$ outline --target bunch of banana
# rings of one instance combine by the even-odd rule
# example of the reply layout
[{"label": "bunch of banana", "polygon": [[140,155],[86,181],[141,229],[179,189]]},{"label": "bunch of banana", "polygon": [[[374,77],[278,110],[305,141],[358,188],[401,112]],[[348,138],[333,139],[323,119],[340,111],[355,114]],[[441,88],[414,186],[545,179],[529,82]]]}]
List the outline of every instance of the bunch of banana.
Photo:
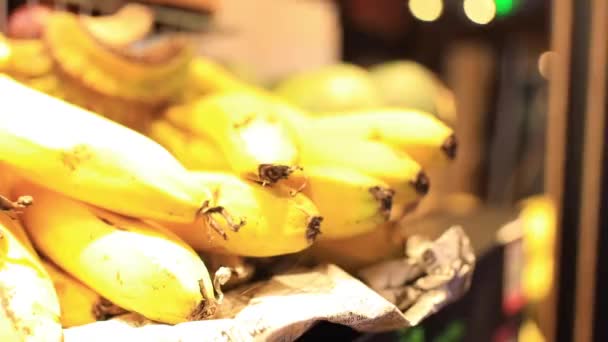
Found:
[{"label": "bunch of banana", "polygon": [[100,116],[28,88],[4,76],[0,76],[0,96],[4,107],[0,115],[0,147],[5,163],[16,171],[21,177],[82,201],[129,216],[185,223],[193,223],[209,211],[218,210],[209,189],[194,181],[183,166],[167,151],[147,137]]},{"label": "bunch of banana", "polygon": [[246,256],[261,257],[293,253],[303,250],[313,243],[320,232],[320,225],[323,220],[315,204],[304,194],[294,194],[291,188],[282,184],[277,184],[272,187],[265,187],[255,182],[242,179],[238,176],[223,172],[202,172],[192,171],[191,176],[200,184],[208,187],[215,196],[214,201],[222,208],[230,208],[230,214],[239,219],[243,223],[238,231],[231,230],[226,221],[219,219],[213,221],[213,215],[223,216],[223,212],[209,213],[211,220],[207,222],[208,228],[204,230],[205,234],[201,234],[201,228],[192,224],[161,223],[179,236],[196,250],[229,253]]},{"label": "bunch of banana", "polygon": [[55,263],[101,295],[122,308],[139,313],[150,319],[171,324],[210,317],[217,310],[213,285],[204,263],[191,248],[167,230],[152,227],[135,219],[125,217],[70,199],[52,191],[25,182],[17,185],[13,190],[14,194],[30,193],[36,200],[36,204],[22,214],[23,222],[37,249]]}]

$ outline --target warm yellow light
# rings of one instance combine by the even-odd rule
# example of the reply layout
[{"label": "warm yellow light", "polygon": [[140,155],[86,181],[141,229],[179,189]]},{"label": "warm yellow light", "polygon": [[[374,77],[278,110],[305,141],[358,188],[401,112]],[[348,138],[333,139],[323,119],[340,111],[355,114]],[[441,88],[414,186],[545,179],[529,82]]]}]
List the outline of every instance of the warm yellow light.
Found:
[{"label": "warm yellow light", "polygon": [[409,0],[409,9],[413,16],[422,21],[426,21],[430,22],[435,20],[439,18],[443,10],[443,0]]},{"label": "warm yellow light", "polygon": [[488,23],[493,20],[496,14],[496,8],[495,4],[493,0],[464,0],[464,9],[465,13],[469,19],[475,23],[483,25]]}]

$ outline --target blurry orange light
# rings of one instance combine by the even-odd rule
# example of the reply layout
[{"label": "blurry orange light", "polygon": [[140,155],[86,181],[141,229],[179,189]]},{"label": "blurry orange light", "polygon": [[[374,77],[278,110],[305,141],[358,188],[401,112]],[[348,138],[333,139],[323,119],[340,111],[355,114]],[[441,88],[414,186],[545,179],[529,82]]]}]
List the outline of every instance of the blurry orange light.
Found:
[{"label": "blurry orange light", "polygon": [[443,10],[443,0],[409,0],[409,9],[413,16],[422,21],[430,22],[435,20],[439,18]]},{"label": "blurry orange light", "polygon": [[481,25],[486,24],[492,21],[496,14],[496,8],[495,4],[493,0],[465,0],[463,5],[466,16],[473,22]]}]

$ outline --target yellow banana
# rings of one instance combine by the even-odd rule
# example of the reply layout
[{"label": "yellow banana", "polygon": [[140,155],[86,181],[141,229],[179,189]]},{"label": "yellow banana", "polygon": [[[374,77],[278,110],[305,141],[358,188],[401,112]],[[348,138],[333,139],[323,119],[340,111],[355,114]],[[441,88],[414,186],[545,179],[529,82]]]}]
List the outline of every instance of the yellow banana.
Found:
[{"label": "yellow banana", "polygon": [[0,33],[0,72],[5,72],[10,62],[11,56],[12,53],[11,48],[5,36]]},{"label": "yellow banana", "polygon": [[76,279],[69,275],[47,260],[42,260],[43,266],[50,276],[58,296],[61,309],[61,315],[60,319],[63,327],[69,327],[82,325],[100,320],[104,320],[108,318],[126,312],[100,296],[94,291]]},{"label": "yellow banana", "polygon": [[442,165],[455,157],[457,146],[456,138],[452,129],[430,114],[412,110],[384,108],[376,110],[354,111],[343,115],[317,118],[311,126],[314,132],[319,135],[333,135],[337,137],[355,137],[384,142],[406,152],[426,170]]},{"label": "yellow banana", "polygon": [[231,91],[251,91],[256,92],[256,87],[250,85],[240,80],[228,70],[217,63],[204,57],[195,57],[189,66],[185,90],[185,94],[182,99],[183,102],[189,102],[201,96],[215,93]]},{"label": "yellow banana", "polygon": [[366,233],[353,236],[348,238],[332,240],[320,240],[304,253],[318,262],[326,262],[333,263],[351,272],[389,258],[403,256],[404,250],[404,244],[402,239],[397,239],[393,236],[395,229],[395,222],[387,222]]},{"label": "yellow banana", "polygon": [[147,133],[150,137],[171,152],[186,168],[194,170],[221,171],[230,171],[231,169],[221,150],[204,136],[196,136],[189,132],[183,130],[176,127],[166,120],[157,120],[151,124]]},{"label": "yellow banana", "polygon": [[420,197],[429,191],[429,180],[419,164],[409,157],[406,153],[381,142],[361,139],[352,139],[344,137],[337,138],[325,135],[316,135],[313,130],[300,136],[301,162],[302,167],[306,170],[308,166],[334,166],[351,168],[384,181],[395,191],[394,205],[403,206],[413,205],[419,201]]},{"label": "yellow banana", "polygon": [[42,40],[34,39],[22,40],[24,39],[9,39],[8,41],[11,53],[10,61],[7,67],[10,74],[14,76],[26,78],[33,77],[38,77],[47,75],[53,72],[53,61],[47,50]]},{"label": "yellow banana", "polygon": [[31,184],[24,184],[16,186],[15,193],[31,193],[36,199],[36,205],[29,208],[21,217],[36,247],[46,256],[60,267],[115,304],[128,310],[136,312],[150,319],[170,324],[206,318],[214,314],[216,307],[213,286],[205,265],[192,249],[167,230],[156,229],[139,221],[121,216],[84,204]]},{"label": "yellow banana", "polygon": [[62,341],[62,330],[60,322],[60,308],[58,299],[50,279],[28,241],[27,236],[18,222],[4,213],[0,213],[0,341],[22,341],[31,342]]},{"label": "yellow banana", "polygon": [[[201,184],[210,188],[216,197],[215,201],[220,205],[230,209],[232,214],[241,219],[245,223],[238,232],[234,232],[222,226],[224,221],[218,218],[208,224],[205,230],[195,225],[171,224],[165,225],[197,250],[204,251],[226,252],[246,256],[258,257],[271,256],[298,252],[310,246],[320,232],[320,224],[322,220],[315,205],[304,194],[293,194],[292,189],[282,184],[278,184],[272,187],[265,187],[254,182],[243,180],[237,176],[224,173],[202,172],[193,171],[192,176]],[[217,227],[226,234],[226,240],[216,233]],[[219,212],[215,215],[222,216]]]},{"label": "yellow banana", "polygon": [[191,181],[186,169],[167,151],[152,140],[121,125],[82,109],[28,88],[0,74],[0,101],[4,105],[0,115],[0,151],[6,164],[14,169],[21,177],[82,201],[128,216],[163,220],[173,222],[191,223],[213,207],[210,191]]},{"label": "yellow banana", "polygon": [[309,197],[318,208],[323,218],[323,228],[322,239],[331,239],[348,237],[364,233],[372,230],[378,225],[385,222],[389,219],[394,191],[383,181],[365,174],[354,169],[338,167],[318,166],[307,166],[301,176],[290,178],[287,183],[292,187],[299,190]]},{"label": "yellow banana", "polygon": [[99,93],[114,97],[151,104],[164,104],[179,93],[187,77],[188,65],[192,58],[193,52],[187,39],[172,36],[158,41],[157,45],[136,53],[129,53],[126,48],[116,49],[101,43],[102,39],[96,39],[93,32],[88,31],[76,14],[58,11],[50,15],[46,23],[44,39],[54,60],[61,71]]},{"label": "yellow banana", "polygon": [[219,147],[234,171],[243,177],[261,181],[265,183],[274,183],[289,176],[293,171],[298,169],[297,165],[299,154],[295,139],[289,129],[276,111],[276,105],[262,97],[246,92],[227,92],[202,98],[192,104],[170,108],[167,114],[168,120],[181,129],[190,130],[195,134],[206,137]]}]

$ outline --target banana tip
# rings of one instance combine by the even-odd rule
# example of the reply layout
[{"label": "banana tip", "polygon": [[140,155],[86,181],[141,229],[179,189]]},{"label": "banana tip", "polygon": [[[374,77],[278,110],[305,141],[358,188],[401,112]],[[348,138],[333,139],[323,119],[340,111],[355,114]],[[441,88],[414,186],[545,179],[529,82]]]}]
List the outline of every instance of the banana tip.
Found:
[{"label": "banana tip", "polygon": [[394,190],[378,186],[374,186],[369,189],[370,192],[374,197],[380,204],[380,210],[385,216],[389,217],[391,211],[393,202],[393,198],[395,194]]},{"label": "banana tip", "polygon": [[441,147],[441,149],[450,160],[456,159],[455,158],[457,153],[458,147],[458,142],[456,137],[454,133],[445,140]]},{"label": "banana tip", "polygon": [[420,171],[417,175],[415,180],[412,181],[412,184],[416,192],[420,195],[426,195],[428,192],[430,188],[430,181],[428,177],[424,172],[425,171]]},{"label": "banana tip", "polygon": [[312,244],[316,239],[319,234],[321,234],[321,230],[320,228],[322,220],[323,222],[323,217],[319,216],[315,216],[311,217],[308,223],[306,231],[306,237],[309,243]]},{"label": "banana tip", "polygon": [[295,171],[301,169],[298,167],[284,165],[266,164],[260,164],[258,167],[258,176],[261,181],[266,183],[273,184],[277,182],[282,179],[286,179]]}]

